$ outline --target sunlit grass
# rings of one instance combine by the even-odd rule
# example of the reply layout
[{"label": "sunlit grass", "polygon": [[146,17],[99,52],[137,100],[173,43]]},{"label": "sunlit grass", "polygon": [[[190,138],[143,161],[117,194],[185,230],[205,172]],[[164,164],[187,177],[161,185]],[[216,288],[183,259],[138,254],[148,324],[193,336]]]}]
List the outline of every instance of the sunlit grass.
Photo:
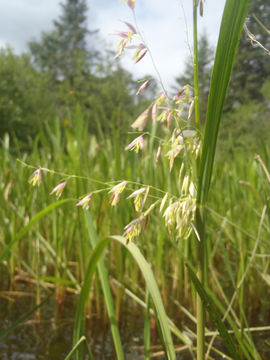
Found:
[{"label": "sunlit grass", "polygon": [[[68,290],[79,295],[73,345],[70,355],[79,359],[84,350],[85,316],[95,309],[99,317],[107,310],[117,357],[122,360],[124,356],[117,324],[127,296],[131,298],[135,306],[146,308],[145,327],[145,358],[149,358],[150,340],[150,314],[155,316],[164,350],[169,359],[176,359],[171,332],[175,335],[176,343],[184,346],[192,353],[197,350],[199,360],[218,351],[214,342],[217,332],[211,332],[211,320],[204,315],[207,308],[213,322],[234,358],[260,359],[260,349],[256,350],[249,326],[266,326],[269,291],[269,258],[268,242],[270,226],[269,221],[269,158],[267,152],[256,158],[246,158],[244,154],[237,155],[234,162],[225,159],[214,166],[215,151],[223,104],[238,40],[246,13],[245,1],[228,1],[214,67],[201,155],[192,162],[187,151],[182,158],[169,158],[171,132],[164,126],[151,125],[143,134],[145,143],[138,154],[124,150],[132,139],[121,139],[119,129],[113,130],[110,139],[88,134],[87,125],[78,106],[74,111],[71,127],[66,127],[57,117],[51,127],[45,125],[33,144],[33,151],[28,154],[18,154],[19,162],[9,145],[9,138],[5,136],[0,153],[1,167],[0,184],[3,193],[0,197],[1,211],[0,256],[6,275],[11,279],[18,273],[27,272],[36,284],[38,307],[41,288],[47,289],[48,283],[55,288],[56,300],[62,300]],[[163,216],[160,209],[163,199],[177,199],[185,187],[185,180],[178,173],[183,163],[190,167],[197,193],[197,217],[192,229],[196,235],[191,239],[190,233],[179,240],[179,233],[167,226],[171,219]],[[139,236],[129,241],[121,236],[126,226],[137,216],[131,199],[126,199],[132,192],[141,188],[150,190],[146,210],[152,204],[158,204],[149,215]],[[87,199],[91,216],[81,210],[82,199]],[[156,163],[156,155],[162,142],[163,152]],[[118,183],[122,183],[121,194],[114,191]],[[197,346],[193,334],[198,327]],[[99,277],[93,275],[97,266]],[[185,329],[180,321],[189,324]],[[199,280],[195,277],[196,267]],[[103,260],[99,261],[104,252]]]}]

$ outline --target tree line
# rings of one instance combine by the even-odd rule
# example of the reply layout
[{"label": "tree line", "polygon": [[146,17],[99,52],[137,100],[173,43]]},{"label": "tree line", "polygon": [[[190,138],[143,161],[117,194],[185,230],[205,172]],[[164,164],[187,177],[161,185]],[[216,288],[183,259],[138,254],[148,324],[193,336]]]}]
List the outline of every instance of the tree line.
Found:
[{"label": "tree line", "polygon": [[17,56],[10,47],[0,49],[0,136],[7,132],[21,142],[25,144],[38,133],[41,126],[45,123],[50,123],[56,115],[67,124],[72,125],[72,114],[76,106],[80,106],[87,121],[89,130],[95,133],[110,133],[112,126],[121,128],[131,123],[132,119],[137,115],[138,107],[143,106],[146,100],[141,97],[139,104],[134,98],[138,85],[131,75],[114,59],[111,50],[97,51],[94,46],[90,48],[88,39],[92,39],[97,35],[97,31],[89,30],[87,26],[87,0],[68,0],[61,4],[61,16],[53,22],[53,31],[41,33],[41,41],[29,41],[28,46],[28,52]]},{"label": "tree line", "polygon": [[[270,111],[270,3],[266,0],[255,0],[250,3],[249,15],[246,21],[246,27],[241,37],[229,87],[219,137],[219,152],[233,155],[238,151],[250,155],[254,153],[262,145],[267,146],[270,140],[270,123],[269,119]],[[205,119],[208,93],[214,56],[214,49],[209,45],[207,34],[203,33],[200,39],[198,51],[199,65],[200,110],[202,124]],[[177,87],[187,84],[193,85],[193,67],[192,62],[188,58],[184,73],[176,78]]]},{"label": "tree line", "polygon": [[[138,113],[140,108],[144,108],[155,91],[155,84],[147,90],[146,94],[138,98],[134,96],[139,85],[128,72],[114,59],[110,50],[96,49],[94,45],[90,48],[88,38],[93,40],[99,33],[95,30],[89,30],[87,26],[87,0],[66,0],[61,6],[61,15],[53,23],[52,31],[42,33],[40,41],[33,40],[28,43],[28,52],[17,56],[10,47],[0,49],[0,136],[7,132],[25,144],[38,133],[41,126],[45,123],[49,123],[56,116],[72,126],[72,113],[76,106],[80,105],[91,132],[105,135],[116,127],[126,132],[130,123]],[[221,149],[224,143],[232,154],[239,148],[246,149],[249,153],[261,142],[269,142],[270,132],[269,118],[270,102],[270,57],[266,50],[270,48],[270,5],[267,0],[256,0],[251,3],[250,12],[247,22],[247,29],[242,35],[227,99],[220,139]],[[199,75],[201,120],[203,125],[205,116],[208,92],[214,55],[214,50],[209,44],[207,33],[203,33],[199,43]],[[193,86],[193,66],[188,58],[183,75],[176,76],[175,90],[187,84]]]}]

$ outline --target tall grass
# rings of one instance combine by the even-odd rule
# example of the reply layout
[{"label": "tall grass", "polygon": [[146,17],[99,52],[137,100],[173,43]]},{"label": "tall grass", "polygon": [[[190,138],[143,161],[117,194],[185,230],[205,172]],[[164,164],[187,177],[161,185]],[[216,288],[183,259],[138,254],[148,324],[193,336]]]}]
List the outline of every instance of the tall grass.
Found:
[{"label": "tall grass", "polygon": [[[78,293],[79,297],[74,334],[74,346],[69,355],[80,358],[85,350],[91,354],[85,343],[85,316],[95,310],[101,318],[103,306],[107,310],[117,356],[120,360],[125,357],[117,325],[126,296],[131,296],[134,306],[146,307],[145,336],[145,357],[149,356],[151,345],[149,334],[149,316],[155,316],[164,351],[169,359],[176,358],[170,331],[175,335],[176,342],[187,347],[192,354],[196,350],[198,359],[203,360],[206,353],[212,355],[218,353],[228,358],[213,342],[218,332],[210,331],[212,324],[205,314],[206,309],[233,358],[261,359],[260,349],[256,350],[250,326],[265,326],[269,302],[269,259],[267,239],[270,231],[268,201],[269,181],[267,174],[270,164],[269,155],[266,150],[258,159],[246,159],[242,153],[232,162],[214,163],[215,151],[222,110],[238,41],[248,7],[248,1],[227,0],[224,12],[211,82],[206,124],[202,138],[202,151],[192,168],[197,191],[195,234],[193,240],[189,237],[175,241],[175,231],[168,231],[158,210],[151,211],[147,225],[135,243],[126,244],[126,240],[120,236],[126,224],[136,217],[133,205],[123,197],[143,185],[151,187],[147,205],[161,200],[167,192],[172,198],[177,198],[183,187],[183,179],[178,180],[181,163],[189,164],[188,159],[177,159],[169,173],[170,159],[165,155],[171,134],[165,128],[165,139],[160,140],[165,126],[158,127],[156,122],[147,132],[148,140],[142,153],[137,154],[118,150],[127,146],[126,141],[119,144],[119,130],[115,129],[110,139],[97,137],[88,133],[86,121],[78,106],[71,115],[69,128],[56,118],[52,126],[45,126],[33,144],[33,151],[29,154],[18,154],[20,161],[11,153],[8,136],[4,137],[0,151],[1,163],[0,183],[2,191],[0,198],[1,210],[0,257],[4,271],[12,280],[15,274],[27,272],[45,292],[49,283],[55,286],[57,300],[62,301],[67,291]],[[116,209],[110,205],[111,187],[124,180],[129,182]],[[90,206],[91,216],[74,207],[82,196],[91,192],[95,195]],[[32,172],[38,167],[42,168],[43,179],[40,186],[32,190],[27,182]],[[50,193],[57,183],[68,182],[62,196],[66,199],[56,201]],[[198,105],[198,84],[195,71],[195,126],[199,132]],[[196,69],[196,20],[197,2],[194,0],[194,63]],[[158,146],[163,140],[165,144],[159,163],[155,166],[155,156]],[[192,341],[197,326],[196,344]],[[99,278],[94,274],[97,267]],[[33,255],[38,249],[38,258]]]},{"label": "tall grass", "polygon": [[[36,279],[34,259],[32,255],[36,237],[40,238],[40,279],[42,289],[46,289],[48,281],[59,289],[57,297],[65,296],[66,291],[78,292],[87,271],[86,267],[91,249],[85,240],[88,236],[84,221],[79,212],[74,212],[74,206],[77,200],[75,183],[82,187],[86,194],[89,180],[73,178],[62,195],[72,200],[66,203],[57,202],[61,211],[56,214],[49,212],[44,215],[43,220],[32,224],[20,239],[11,247],[12,234],[18,234],[27,224],[28,219],[34,218],[38,212],[55,203],[55,198],[47,196],[55,184],[56,174],[44,173],[44,181],[34,193],[27,182],[32,170],[23,166],[10,154],[9,150],[2,148],[1,155],[4,170],[1,174],[1,185],[4,190],[1,197],[2,221],[10,221],[1,228],[1,255],[5,254],[2,267],[11,275],[28,272],[32,279]],[[224,315],[241,274],[237,274],[238,265],[241,258],[240,243],[245,240],[247,248],[245,265],[247,264],[256,241],[262,208],[267,202],[267,190],[269,186],[262,168],[256,159],[245,159],[241,153],[233,163],[217,163],[209,195],[207,236],[209,243],[208,261],[209,265],[210,285],[217,294],[218,307]],[[182,333],[181,321],[188,323],[190,331],[195,327],[188,312],[195,313],[191,284],[182,280],[187,279],[184,263],[196,261],[193,249],[187,250],[188,241],[176,243],[168,234],[164,224],[160,221],[159,214],[153,213],[148,225],[140,239],[139,246],[151,265],[159,286],[169,316],[173,318],[177,327],[171,327],[172,331],[177,334],[178,342],[182,343],[186,340],[192,350],[192,335],[188,340]],[[267,325],[262,319],[266,319],[268,305],[269,287],[268,273],[269,263],[267,239],[269,235],[269,216],[268,211],[264,219],[259,243],[255,257],[245,279],[248,284],[247,295],[243,301],[237,296],[228,319],[231,326],[240,327],[240,314],[244,310],[249,325]],[[91,205],[91,213],[96,222],[100,240],[108,234],[121,234],[124,227],[134,215],[133,207],[124,200],[120,200],[117,211],[109,207],[109,195],[101,193]],[[127,252],[120,247],[116,247],[111,243],[105,261],[111,277],[115,278],[144,303],[144,298],[141,277]],[[106,173],[120,171],[125,179],[129,173],[132,179],[132,166],[137,167],[137,179],[144,183],[148,182],[145,173],[149,159],[138,158],[131,153],[121,153],[121,168],[115,168],[113,161],[110,171],[104,157],[110,156],[110,150],[107,155],[100,156],[101,161],[90,155],[88,165],[92,170],[90,175],[98,179]],[[52,161],[49,151],[39,154],[37,150],[23,158],[29,164],[40,164],[51,169],[63,169],[69,172],[73,168],[66,150],[63,146],[58,158]],[[160,164],[153,171],[153,183],[160,188],[165,177],[167,158],[162,158]],[[101,317],[103,305],[96,303],[102,300],[99,287],[94,286],[89,299],[92,309],[88,308],[87,312],[98,310]],[[81,144],[91,155],[91,147],[99,142],[89,136],[86,142]],[[170,183],[171,191],[178,191],[177,181],[172,179]],[[266,154],[263,160],[269,169],[269,159]],[[127,293],[122,290],[121,295],[123,303]],[[177,179],[177,170],[173,169],[174,179]],[[29,186],[29,190],[25,198],[25,186]],[[15,181],[19,173],[22,181]],[[123,273],[118,274],[120,263]],[[81,226],[80,232],[73,222]],[[244,348],[249,347],[244,338]],[[111,148],[118,145],[108,144]],[[12,187],[7,186],[12,180]],[[244,337],[249,336],[244,330]],[[101,152],[107,151],[102,147]],[[82,245],[86,250],[81,250]]]},{"label": "tall grass", "polygon": [[[211,183],[212,172],[214,161],[216,144],[223,106],[229,83],[233,64],[244,23],[247,14],[249,3],[248,1],[233,1],[227,0],[224,10],[222,20],[216,52],[213,70],[211,78],[206,118],[205,131],[204,129],[202,152],[199,168],[198,188],[197,199],[196,220],[197,230],[199,235],[198,250],[198,259],[197,272],[199,280],[204,286],[207,286],[208,272],[207,265],[207,246],[205,237],[206,217],[205,208]],[[205,338],[204,334],[205,328],[205,314],[204,305],[201,298],[197,296],[197,316],[198,320],[197,333],[198,349],[197,360],[205,360]]]}]

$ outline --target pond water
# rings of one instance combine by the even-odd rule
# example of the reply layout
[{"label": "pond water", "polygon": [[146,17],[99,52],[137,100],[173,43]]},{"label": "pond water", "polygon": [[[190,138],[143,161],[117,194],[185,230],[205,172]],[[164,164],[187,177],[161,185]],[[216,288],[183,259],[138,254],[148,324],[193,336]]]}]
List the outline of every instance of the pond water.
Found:
[{"label": "pond water", "polygon": [[[30,316],[30,318],[16,328],[3,339],[0,342],[0,360],[63,360],[72,348],[72,337],[77,297],[76,295],[68,294],[60,307],[55,300],[54,295],[44,304],[40,310],[40,318],[38,318],[37,313]],[[119,324],[124,351],[126,360],[136,360],[143,359],[143,340],[144,312],[141,307],[137,306],[130,300],[125,302],[125,306],[123,306],[121,320]],[[9,326],[27,311],[35,305],[35,288],[31,289],[20,289],[20,296],[17,288],[15,292],[0,292],[0,332]],[[94,312],[90,318],[88,323],[86,336],[94,356],[94,360],[116,359],[114,348],[109,325],[106,322],[106,315],[99,319]],[[262,355],[262,360],[270,360],[270,331],[264,335],[257,333],[255,338]],[[153,331],[152,338],[154,346],[153,351],[157,353],[162,350],[158,341],[157,331]],[[178,360],[190,360],[192,356],[187,352],[182,352],[176,356]],[[155,359],[165,359],[165,355],[155,356]]]},{"label": "pond water", "polygon": [[[68,294],[60,307],[55,300],[54,295],[40,308],[40,320],[35,313],[30,318],[16,328],[0,341],[0,360],[63,360],[72,348],[72,337],[75,314],[76,304],[78,296]],[[144,312],[140,306],[135,306],[131,301],[127,301],[123,309],[119,326],[126,360],[143,359],[143,340]],[[109,325],[106,321],[106,315],[100,319],[93,313],[88,321],[87,332],[87,339],[93,353],[95,359],[99,360],[108,359],[116,359],[114,348]],[[4,329],[8,327],[28,310],[35,306],[35,292],[27,291],[22,292],[20,297],[17,292],[1,292],[0,303],[0,329]],[[153,338],[154,348],[157,352],[163,350],[158,343],[158,335],[153,331]],[[155,357],[157,359],[165,359],[163,355]],[[178,359],[185,359],[179,356]]]}]

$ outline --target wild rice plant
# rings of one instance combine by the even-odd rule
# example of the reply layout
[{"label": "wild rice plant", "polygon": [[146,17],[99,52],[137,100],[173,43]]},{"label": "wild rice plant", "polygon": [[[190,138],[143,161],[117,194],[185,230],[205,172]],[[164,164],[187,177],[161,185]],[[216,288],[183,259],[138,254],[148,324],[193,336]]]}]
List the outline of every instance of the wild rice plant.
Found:
[{"label": "wild rice plant", "polygon": [[[207,204],[208,195],[210,187],[217,139],[220,121],[224,102],[229,83],[231,73],[234,59],[242,30],[247,13],[249,4],[249,1],[232,1],[228,0],[226,2],[221,25],[210,86],[205,127],[201,157],[199,167],[198,188],[196,206],[196,227],[198,234],[198,256],[197,273],[199,281],[206,287],[207,281],[207,246],[205,237],[206,217],[206,213],[205,208]],[[197,359],[202,360],[205,358],[205,350],[204,346],[205,342],[205,314],[204,305],[202,300],[198,295],[197,300],[197,318],[198,322],[197,331]]]},{"label": "wild rice plant", "polygon": [[[269,214],[263,208],[268,201],[262,179],[267,182],[267,169],[260,157],[248,167],[239,156],[234,164],[218,166],[212,179],[217,138],[222,109],[228,86],[235,53],[248,8],[248,0],[226,1],[212,76],[205,127],[201,135],[198,104],[197,57],[197,8],[204,3],[194,0],[194,97],[189,86],[182,89],[171,99],[165,91],[131,125],[137,131],[125,152],[119,152],[118,143],[103,138],[103,148],[94,136],[89,136],[79,107],[75,111],[73,129],[60,126],[60,120],[56,118],[52,129],[46,128],[40,135],[43,148],[52,149],[47,152],[39,151],[37,142],[32,156],[21,159],[28,164],[33,164],[31,183],[38,185],[42,176],[42,183],[25,197],[25,184],[11,182],[7,179],[1,179],[5,193],[1,203],[10,222],[5,241],[1,240],[1,261],[5,260],[11,274],[20,269],[32,268],[33,275],[42,287],[46,281],[57,285],[60,298],[63,287],[80,294],[74,331],[74,347],[67,358],[75,355],[77,360],[85,349],[85,315],[93,298],[100,300],[103,296],[110,320],[117,358],[124,358],[106,266],[117,282],[127,287],[118,286],[116,300],[118,310],[125,293],[146,308],[145,335],[145,357],[149,356],[149,313],[155,313],[166,355],[170,360],[176,357],[172,341],[171,332],[192,351],[196,349],[198,359],[203,360],[206,353],[205,342],[209,343],[208,351],[213,350],[211,337],[217,335],[205,327],[205,309],[209,314],[233,357],[260,358],[249,333],[245,306],[246,282],[268,284],[269,257],[256,257],[257,248],[265,255],[268,245],[261,234],[269,234]],[[192,344],[191,326],[188,337],[166,316],[164,308],[172,302],[197,326],[197,347]],[[29,178],[29,166],[23,167],[11,158],[6,137],[2,153],[3,174],[8,178],[10,168],[24,179]],[[140,29],[128,23],[128,36],[137,38],[136,61],[141,61],[151,51],[141,38]],[[39,244],[39,262],[44,272],[34,271],[33,250]],[[227,279],[220,279],[216,273],[224,271],[221,266],[216,264],[216,259],[220,259],[225,268]],[[93,284],[96,268],[99,273],[102,288]],[[133,260],[138,264],[146,283],[146,291],[142,290],[141,276]],[[120,54],[129,44],[124,37],[119,44]],[[194,310],[194,287],[197,292],[196,319],[192,314]],[[150,116],[155,123],[149,132],[146,123]],[[224,318],[233,331],[235,342],[224,324]],[[96,225],[87,210],[83,215],[80,206],[92,212]],[[128,1],[129,7],[135,11],[135,1]],[[230,285],[234,290],[232,294],[225,292]],[[190,121],[194,105],[195,122]],[[231,304],[230,296],[238,302],[237,306]],[[68,198],[55,201],[54,195]],[[104,261],[99,259],[109,248]],[[240,212],[242,221],[234,221]],[[166,286],[172,288],[172,300]],[[257,287],[265,295],[263,285]],[[152,271],[145,260],[152,262]],[[148,83],[144,83],[139,90],[140,93]],[[244,206],[248,200],[251,210]],[[124,235],[108,237],[111,233]],[[219,296],[210,289],[209,282]],[[119,139],[116,132],[112,138]],[[257,210],[258,203],[263,211]],[[164,222],[159,221],[162,213]],[[23,194],[17,201],[17,194]],[[242,264],[238,269],[239,258]],[[134,244],[138,241],[140,249]],[[75,203],[79,208],[74,211]],[[164,129],[166,136],[161,136]],[[188,302],[189,309],[184,307]]]}]

